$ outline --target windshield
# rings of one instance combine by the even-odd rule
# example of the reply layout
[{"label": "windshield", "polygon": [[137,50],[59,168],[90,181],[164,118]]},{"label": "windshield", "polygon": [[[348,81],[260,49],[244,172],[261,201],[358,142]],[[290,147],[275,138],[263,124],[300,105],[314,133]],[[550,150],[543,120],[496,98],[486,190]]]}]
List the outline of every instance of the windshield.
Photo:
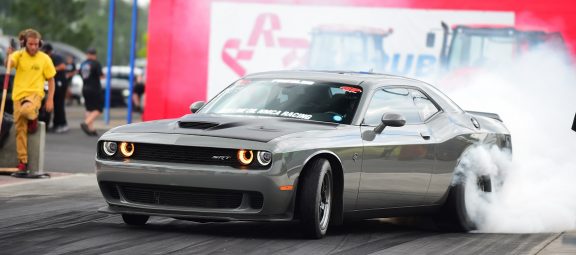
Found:
[{"label": "windshield", "polygon": [[234,83],[203,107],[200,113],[263,116],[286,118],[292,118],[346,124],[350,124],[353,118],[362,94],[362,88],[358,86],[307,80],[285,79],[255,79],[251,80],[243,79]]},{"label": "windshield", "polygon": [[507,36],[473,35],[461,33],[457,33],[454,37],[449,58],[449,68],[452,69],[462,67],[477,67],[486,66],[497,63],[500,63],[512,60],[515,54],[517,39],[512,36]]}]

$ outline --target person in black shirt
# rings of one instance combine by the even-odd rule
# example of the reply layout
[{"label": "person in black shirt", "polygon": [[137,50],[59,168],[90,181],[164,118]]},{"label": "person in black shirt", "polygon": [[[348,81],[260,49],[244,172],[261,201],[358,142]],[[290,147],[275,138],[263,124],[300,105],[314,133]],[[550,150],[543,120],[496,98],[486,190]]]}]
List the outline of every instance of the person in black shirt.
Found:
[{"label": "person in black shirt", "polygon": [[[66,97],[67,105],[72,105],[74,99],[75,99],[71,92],[72,84],[72,80],[74,76],[78,73],[76,67],[76,65],[74,57],[70,55],[69,54],[66,58],[66,87],[67,85]],[[78,104],[81,104],[79,97],[78,100]]]},{"label": "person in black shirt", "polygon": [[[57,72],[55,76],[55,82],[54,107],[54,111],[53,124],[50,130],[57,133],[64,133],[69,131],[66,118],[65,109],[65,99],[67,90],[66,75],[66,65],[63,58],[59,55],[54,53],[52,45],[49,43],[47,43],[42,46],[43,51],[50,56]],[[49,114],[47,114],[48,119],[46,120],[47,126],[49,123]]]},{"label": "person in black shirt", "polygon": [[85,133],[90,136],[96,136],[98,135],[94,128],[93,124],[96,118],[102,113],[104,100],[103,101],[102,89],[100,80],[103,76],[101,64],[97,61],[96,50],[92,48],[87,50],[87,59],[80,65],[80,74],[83,80],[83,87],[82,92],[85,102],[86,113],[85,121],[80,126]]}]

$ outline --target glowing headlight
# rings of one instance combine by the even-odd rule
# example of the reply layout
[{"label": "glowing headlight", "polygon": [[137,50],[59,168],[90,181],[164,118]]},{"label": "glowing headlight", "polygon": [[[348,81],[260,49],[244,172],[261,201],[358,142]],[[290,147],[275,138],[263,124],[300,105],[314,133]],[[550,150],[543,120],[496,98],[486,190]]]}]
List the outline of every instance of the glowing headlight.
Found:
[{"label": "glowing headlight", "polygon": [[122,154],[122,156],[127,157],[129,157],[133,155],[135,149],[133,143],[123,142],[120,145],[120,150]]},{"label": "glowing headlight", "polygon": [[115,142],[103,142],[102,148],[104,152],[107,156],[113,156],[117,151],[117,143]]},{"label": "glowing headlight", "polygon": [[257,155],[257,159],[259,163],[263,166],[267,166],[271,162],[272,158],[272,153],[265,151],[258,151]]},{"label": "glowing headlight", "polygon": [[242,165],[249,165],[253,160],[253,152],[250,150],[246,150],[242,149],[238,151],[237,155],[238,159]]}]

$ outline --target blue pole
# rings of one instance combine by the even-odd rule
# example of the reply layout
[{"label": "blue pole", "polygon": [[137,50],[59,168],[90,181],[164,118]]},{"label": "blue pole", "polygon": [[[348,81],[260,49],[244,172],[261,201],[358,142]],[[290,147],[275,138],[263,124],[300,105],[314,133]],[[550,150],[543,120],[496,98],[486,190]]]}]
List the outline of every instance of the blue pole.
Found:
[{"label": "blue pole", "polygon": [[132,10],[131,36],[130,62],[129,88],[127,116],[127,124],[130,124],[132,121],[132,106],[133,102],[132,102],[134,83],[134,71],[135,49],[136,44],[137,24],[138,7],[137,4],[138,0],[134,0]]},{"label": "blue pole", "polygon": [[104,117],[106,125],[109,125],[110,121],[110,92],[111,70],[112,63],[113,47],[114,27],[115,5],[115,0],[110,0],[109,16],[108,37],[107,61],[107,69],[108,71],[106,77],[105,100],[105,108]]}]

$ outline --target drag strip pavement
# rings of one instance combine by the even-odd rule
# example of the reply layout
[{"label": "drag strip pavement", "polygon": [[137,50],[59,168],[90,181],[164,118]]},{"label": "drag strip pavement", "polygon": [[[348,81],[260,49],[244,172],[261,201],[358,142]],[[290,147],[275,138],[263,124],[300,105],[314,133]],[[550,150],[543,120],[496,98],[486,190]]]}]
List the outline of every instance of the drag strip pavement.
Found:
[{"label": "drag strip pavement", "polygon": [[145,227],[130,227],[123,224],[120,216],[97,213],[97,209],[105,205],[99,193],[93,174],[76,174],[49,180],[34,180],[21,184],[0,187],[0,253],[5,254],[276,254],[534,254],[552,239],[556,234],[476,234],[442,233],[425,223],[403,223],[387,220],[368,220],[330,229],[328,236],[320,240],[309,240],[302,237],[297,222],[265,223],[253,222],[200,223],[155,217]]}]

